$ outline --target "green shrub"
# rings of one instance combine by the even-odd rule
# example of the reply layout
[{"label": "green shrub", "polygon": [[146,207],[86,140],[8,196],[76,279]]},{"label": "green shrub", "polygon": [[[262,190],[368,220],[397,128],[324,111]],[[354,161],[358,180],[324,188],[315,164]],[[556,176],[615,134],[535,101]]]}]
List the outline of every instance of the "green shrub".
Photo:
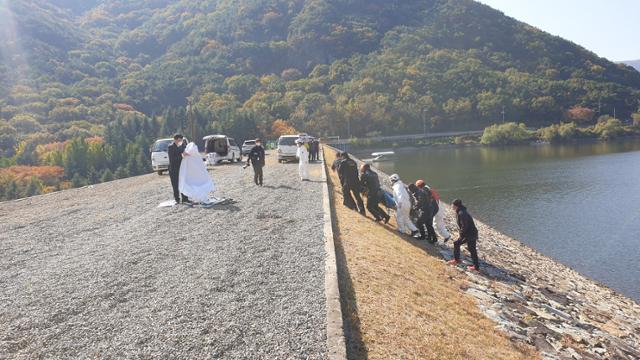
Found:
[{"label": "green shrub", "polygon": [[605,121],[599,122],[594,126],[593,132],[598,135],[601,139],[606,140],[612,139],[623,135],[626,133],[625,129],[621,121],[617,119],[610,118]]},{"label": "green shrub", "polygon": [[486,128],[481,138],[481,143],[485,145],[505,145],[526,143],[532,140],[533,133],[527,129],[524,123],[519,124],[512,122],[508,123],[502,124],[495,124]]},{"label": "green shrub", "polygon": [[581,135],[578,131],[578,129],[575,123],[571,122],[572,123],[555,124],[548,127],[543,128],[539,129],[537,134],[540,139],[552,143],[558,143],[565,142],[576,139]]}]

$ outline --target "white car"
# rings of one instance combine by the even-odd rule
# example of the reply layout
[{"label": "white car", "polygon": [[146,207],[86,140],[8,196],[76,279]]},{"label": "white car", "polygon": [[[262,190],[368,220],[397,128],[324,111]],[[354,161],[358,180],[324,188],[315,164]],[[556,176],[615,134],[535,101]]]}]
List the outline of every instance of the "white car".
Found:
[{"label": "white car", "polygon": [[[161,176],[163,172],[168,171],[169,163],[168,152],[168,148],[174,140],[171,137],[166,139],[158,139],[151,147],[151,159],[153,171],[157,172]],[[185,137],[184,141],[188,144],[188,140]]]},{"label": "white car", "polygon": [[282,135],[278,140],[277,151],[278,161],[282,162],[290,160],[296,160],[297,147],[296,142],[301,137],[297,135]]},{"label": "white car", "polygon": [[210,135],[203,138],[205,142],[205,158],[208,166],[215,166],[223,161],[236,162],[242,161],[242,154],[241,150],[233,138],[230,138],[225,135]]},{"label": "white car", "polygon": [[242,146],[242,155],[246,155],[250,153],[253,148],[256,144],[256,141],[254,140],[245,140]]}]

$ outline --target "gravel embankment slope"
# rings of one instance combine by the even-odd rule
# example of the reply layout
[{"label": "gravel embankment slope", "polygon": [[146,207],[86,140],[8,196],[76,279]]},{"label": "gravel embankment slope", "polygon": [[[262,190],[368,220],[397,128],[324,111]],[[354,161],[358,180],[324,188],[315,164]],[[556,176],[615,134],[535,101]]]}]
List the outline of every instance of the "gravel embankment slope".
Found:
[{"label": "gravel embankment slope", "polygon": [[251,169],[242,170],[239,165],[222,165],[212,172],[220,191],[215,195],[235,198],[237,204],[208,209],[187,207],[157,208],[158,203],[172,198],[168,176],[148,175],[19,201],[0,203],[0,358],[136,358],[313,359],[326,357],[326,316],[324,292],[324,257],[322,199],[319,164],[311,166],[317,182],[299,182],[296,164],[279,165],[271,159],[265,170],[265,188],[253,186]]}]

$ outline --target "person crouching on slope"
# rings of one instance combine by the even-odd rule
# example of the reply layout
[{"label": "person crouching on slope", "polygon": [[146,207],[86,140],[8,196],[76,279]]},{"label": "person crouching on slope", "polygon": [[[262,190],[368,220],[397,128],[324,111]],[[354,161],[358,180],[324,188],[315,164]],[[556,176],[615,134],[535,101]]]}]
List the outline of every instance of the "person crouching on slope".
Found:
[{"label": "person crouching on slope", "polygon": [[302,181],[309,181],[309,173],[308,169],[309,161],[309,154],[307,149],[302,140],[296,140],[297,147],[297,151],[296,156],[299,160],[299,175]]},{"label": "person crouching on slope", "polygon": [[404,183],[400,179],[398,174],[392,174],[389,179],[392,185],[396,207],[396,218],[398,229],[397,229],[401,234],[405,234],[409,231],[412,237],[419,233],[417,228],[411,220],[411,204],[410,195],[407,190]]},{"label": "person crouching on slope", "polygon": [[367,192],[367,209],[373,216],[376,222],[384,221],[385,223],[389,222],[390,217],[379,205],[383,200],[383,191],[381,188],[378,174],[372,170],[369,164],[362,164],[360,171],[360,179],[362,186]]},{"label": "person crouching on slope", "polygon": [[435,204],[431,194],[428,190],[418,188],[415,184],[410,184],[408,188],[410,193],[414,196],[416,202],[414,210],[416,210],[418,215],[417,223],[416,224],[420,233],[419,240],[427,240],[432,243],[438,242],[433,225],[433,220],[434,212],[438,210],[434,208]]},{"label": "person crouching on slope", "polygon": [[477,254],[476,244],[478,239],[478,232],[473,219],[460,199],[453,200],[452,206],[456,214],[456,218],[459,229],[459,239],[454,242],[454,259],[448,262],[451,265],[456,265],[460,263],[460,249],[461,245],[466,243],[474,265],[469,267],[470,270],[479,271],[480,268],[479,261]]},{"label": "person crouching on slope", "polygon": [[361,189],[358,167],[357,163],[352,159],[350,157],[348,153],[344,152],[341,155],[342,160],[338,168],[339,178],[341,179],[341,183],[343,195],[343,205],[353,210],[358,210],[363,216],[366,213],[364,203],[360,195]]},{"label": "person crouching on slope", "polygon": [[423,189],[430,192],[437,206],[435,207],[437,211],[434,216],[433,221],[433,226],[438,234],[444,238],[445,243],[450,240],[451,236],[446,227],[444,219],[445,215],[445,209],[441,201],[441,197],[434,188],[430,187],[426,184],[424,180],[417,180],[415,184],[418,188]]}]

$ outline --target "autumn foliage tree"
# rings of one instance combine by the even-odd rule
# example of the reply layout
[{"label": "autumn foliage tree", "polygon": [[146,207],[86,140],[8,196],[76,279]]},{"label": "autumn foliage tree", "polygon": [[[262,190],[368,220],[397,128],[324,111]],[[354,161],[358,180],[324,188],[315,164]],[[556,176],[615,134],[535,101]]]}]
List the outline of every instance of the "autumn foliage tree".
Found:
[{"label": "autumn foliage tree", "polygon": [[579,106],[575,106],[566,111],[566,116],[569,120],[578,124],[588,124],[592,122],[596,114],[594,110],[586,107]]},{"label": "autumn foliage tree", "polygon": [[273,122],[271,129],[271,135],[273,138],[277,138],[283,135],[293,135],[298,133],[296,129],[286,121],[281,119],[278,119]]}]

